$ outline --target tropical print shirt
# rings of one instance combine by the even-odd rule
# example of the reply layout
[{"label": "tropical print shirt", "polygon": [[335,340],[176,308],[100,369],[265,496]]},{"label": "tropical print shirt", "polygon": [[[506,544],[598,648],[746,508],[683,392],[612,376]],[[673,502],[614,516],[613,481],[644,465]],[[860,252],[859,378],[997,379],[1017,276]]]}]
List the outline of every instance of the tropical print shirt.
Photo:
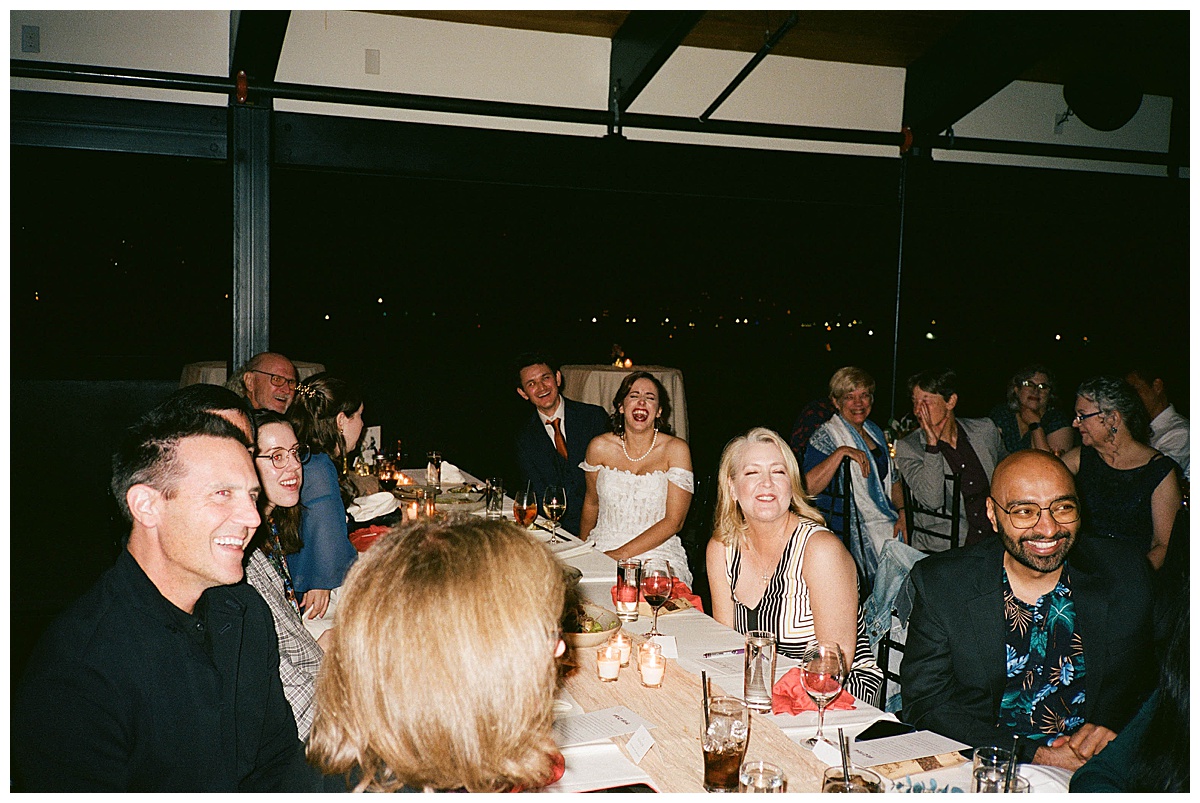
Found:
[{"label": "tropical print shirt", "polygon": [[1006,626],[1006,666],[1007,684],[1000,706],[998,726],[1047,746],[1060,736],[1072,734],[1083,724],[1085,663],[1082,638],[1076,630],[1076,618],[1068,570],[1065,564],[1058,583],[1053,590],[1030,605],[1016,597],[1011,588],[1006,570],[1003,579],[1003,591]]}]

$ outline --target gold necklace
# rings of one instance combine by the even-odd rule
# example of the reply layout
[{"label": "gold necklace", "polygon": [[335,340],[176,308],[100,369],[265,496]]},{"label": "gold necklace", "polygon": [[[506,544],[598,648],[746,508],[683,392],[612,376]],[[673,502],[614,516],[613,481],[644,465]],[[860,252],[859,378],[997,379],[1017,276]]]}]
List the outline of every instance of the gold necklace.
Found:
[{"label": "gold necklace", "polygon": [[[755,560],[760,563],[760,575],[762,583],[765,585],[769,584],[770,579],[777,568],[778,560],[774,565],[770,566],[768,571],[763,571],[761,567],[768,564],[765,558],[765,554],[755,547],[751,539],[747,536],[746,541],[755,556]],[[779,533],[784,533],[789,529],[790,519],[790,513],[785,516],[783,529],[782,527]]]}]

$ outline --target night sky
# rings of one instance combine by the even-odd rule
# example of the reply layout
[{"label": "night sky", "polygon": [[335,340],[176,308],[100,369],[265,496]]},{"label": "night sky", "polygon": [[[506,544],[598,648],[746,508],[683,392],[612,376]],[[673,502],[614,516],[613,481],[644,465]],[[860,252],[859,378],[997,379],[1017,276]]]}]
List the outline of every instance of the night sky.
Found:
[{"label": "night sky", "polygon": [[[437,446],[476,473],[512,472],[511,434],[528,408],[514,394],[511,361],[520,350],[548,346],[564,362],[605,363],[615,342],[637,362],[677,366],[684,371],[697,462],[712,470],[724,440],[759,423],[788,432],[796,410],[825,390],[832,370],[854,362],[874,374],[879,384],[874,419],[885,423],[889,411],[900,216],[894,199],[861,203],[759,200],[545,188],[278,169],[272,185],[272,348],[359,380],[367,390],[368,422],[384,425],[384,438],[405,437],[413,454]],[[1058,371],[1064,408],[1075,384],[1090,374],[1120,370],[1126,354],[1168,343],[1186,381],[1188,214],[1186,182],[1054,171],[941,165],[910,174],[903,254],[899,383],[916,370],[941,363],[956,366],[962,378],[961,409],[979,415],[1003,397],[1005,380],[1021,364],[1038,358]],[[12,288],[13,378],[177,378],[184,362],[227,358],[230,351],[231,179],[226,164],[170,158],[13,147],[12,152]],[[907,412],[902,387],[896,412]]]}]

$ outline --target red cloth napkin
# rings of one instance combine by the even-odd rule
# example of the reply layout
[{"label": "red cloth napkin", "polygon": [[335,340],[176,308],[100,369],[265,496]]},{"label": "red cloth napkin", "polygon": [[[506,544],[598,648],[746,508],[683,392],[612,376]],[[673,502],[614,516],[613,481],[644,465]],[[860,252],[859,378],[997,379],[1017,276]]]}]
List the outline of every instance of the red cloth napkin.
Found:
[{"label": "red cloth napkin", "polygon": [[[682,598],[687,599],[694,608],[702,613],[704,612],[702,601],[699,596],[694,594],[686,584],[677,578],[673,578],[673,586],[669,599]],[[611,587],[610,592],[614,606],[617,601],[617,587],[615,584]],[[639,591],[638,598],[638,602],[645,602],[644,596]]]},{"label": "red cloth napkin", "polygon": [[[805,711],[817,711],[817,705],[803,688],[799,668],[793,667],[776,682],[772,690],[772,709],[774,714],[798,714]],[[826,710],[855,710],[855,698],[845,689],[826,706]]]},{"label": "red cloth napkin", "polygon": [[384,533],[388,532],[391,528],[379,525],[372,525],[356,530],[348,536],[349,540],[358,552],[363,552],[373,545],[379,536]]}]

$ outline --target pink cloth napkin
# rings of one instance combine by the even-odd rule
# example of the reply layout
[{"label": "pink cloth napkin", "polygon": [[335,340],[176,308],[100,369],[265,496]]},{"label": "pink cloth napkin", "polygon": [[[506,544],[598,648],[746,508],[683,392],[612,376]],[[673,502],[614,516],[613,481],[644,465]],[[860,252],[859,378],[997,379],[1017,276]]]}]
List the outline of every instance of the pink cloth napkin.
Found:
[{"label": "pink cloth napkin", "polygon": [[[816,711],[818,707],[802,686],[799,668],[793,667],[776,682],[772,691],[772,709],[775,714],[798,714],[805,711]],[[826,710],[855,710],[855,698],[845,689],[826,706]]]},{"label": "pink cloth napkin", "polygon": [[[689,586],[677,578],[673,578],[673,586],[669,599],[682,598],[687,599],[695,609],[703,613],[704,611],[701,598],[692,592]],[[613,604],[615,605],[617,601],[617,586],[613,585],[610,589]],[[638,602],[645,602],[644,596],[639,591]]]}]

